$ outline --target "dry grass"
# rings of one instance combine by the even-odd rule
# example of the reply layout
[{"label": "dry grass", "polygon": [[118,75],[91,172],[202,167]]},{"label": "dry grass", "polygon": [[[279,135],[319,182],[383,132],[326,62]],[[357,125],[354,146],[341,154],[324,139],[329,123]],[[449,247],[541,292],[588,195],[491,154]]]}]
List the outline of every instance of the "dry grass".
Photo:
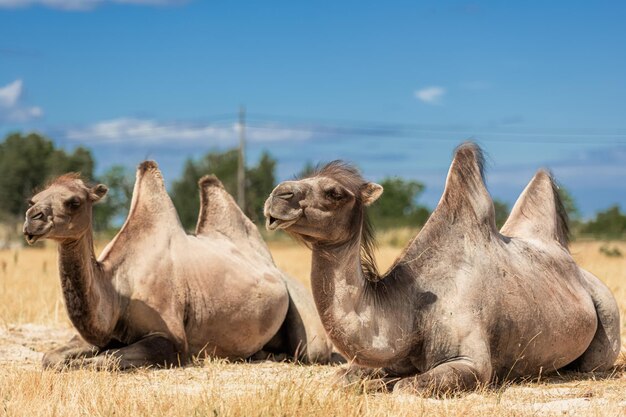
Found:
[{"label": "dry grass", "polygon": [[[563,414],[588,415],[626,415],[626,359],[623,355],[613,376],[569,375],[517,384],[443,400],[378,393],[363,393],[356,389],[339,390],[329,382],[336,368],[325,366],[302,366],[278,363],[227,363],[223,361],[209,361],[181,369],[163,370],[141,370],[127,373],[101,372],[87,370],[59,373],[41,370],[39,366],[41,352],[66,340],[72,332],[62,302],[57,274],[55,249],[0,250],[0,415],[46,416],[51,415],[117,415],[150,416],[207,415],[260,416],[281,415],[394,416],[401,415],[452,416],[485,414],[506,416]],[[576,242],[571,249],[578,262],[605,281],[614,293],[620,305],[622,317],[626,317],[626,258],[609,257],[599,252],[600,242]],[[277,264],[291,275],[307,283],[310,270],[310,255],[307,249],[287,242],[277,242],[271,245]],[[402,248],[398,242],[408,239],[409,233],[402,232],[400,236],[382,236],[386,243],[377,256],[382,270],[389,267]],[[622,252],[626,254],[626,243],[614,243]],[[622,338],[626,341],[626,323],[622,323]]]}]

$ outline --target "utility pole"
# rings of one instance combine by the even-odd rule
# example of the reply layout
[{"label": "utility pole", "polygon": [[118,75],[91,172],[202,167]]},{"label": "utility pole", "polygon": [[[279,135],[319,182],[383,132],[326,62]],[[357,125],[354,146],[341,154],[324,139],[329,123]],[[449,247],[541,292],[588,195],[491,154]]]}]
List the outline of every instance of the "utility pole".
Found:
[{"label": "utility pole", "polygon": [[245,106],[240,106],[239,115],[239,147],[238,158],[237,185],[238,183],[237,192],[237,202],[241,210],[245,212],[245,113],[246,111]]}]

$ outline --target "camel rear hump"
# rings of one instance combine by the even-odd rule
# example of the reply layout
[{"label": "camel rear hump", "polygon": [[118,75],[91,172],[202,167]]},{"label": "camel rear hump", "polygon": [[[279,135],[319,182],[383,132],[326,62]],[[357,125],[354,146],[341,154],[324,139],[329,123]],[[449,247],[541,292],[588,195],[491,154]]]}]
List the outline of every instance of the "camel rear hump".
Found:
[{"label": "camel rear hump", "polygon": [[549,242],[556,241],[567,250],[569,241],[569,233],[568,218],[554,178],[548,170],[541,169],[535,175],[517,200],[506,222],[500,232],[507,236],[513,237],[541,239]]},{"label": "camel rear hump", "polygon": [[251,245],[261,254],[271,259],[271,255],[255,224],[243,213],[231,195],[227,192],[222,183],[215,175],[205,175],[198,182],[200,197],[200,209],[196,229],[196,235],[207,235],[213,232],[218,232],[232,239],[245,242]]}]

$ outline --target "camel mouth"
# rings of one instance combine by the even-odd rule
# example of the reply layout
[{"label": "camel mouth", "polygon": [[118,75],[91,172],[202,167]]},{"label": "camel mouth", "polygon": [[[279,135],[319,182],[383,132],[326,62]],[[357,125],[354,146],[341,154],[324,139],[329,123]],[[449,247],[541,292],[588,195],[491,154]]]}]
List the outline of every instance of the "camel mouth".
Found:
[{"label": "camel mouth", "polygon": [[295,218],[287,220],[278,218],[271,215],[268,215],[266,222],[266,228],[271,231],[281,229],[285,229],[291,226],[296,223],[300,216],[296,216]]},{"label": "camel mouth", "polygon": [[46,233],[39,234],[35,234],[25,233],[25,239],[28,244],[31,245],[35,244],[37,241],[45,237],[48,233],[49,232],[44,232]]},{"label": "camel mouth", "polygon": [[53,223],[49,223],[39,228],[35,231],[28,231],[29,227],[25,224],[23,233],[25,237],[26,242],[30,245],[34,244],[41,239],[45,238],[49,234],[52,229]]}]

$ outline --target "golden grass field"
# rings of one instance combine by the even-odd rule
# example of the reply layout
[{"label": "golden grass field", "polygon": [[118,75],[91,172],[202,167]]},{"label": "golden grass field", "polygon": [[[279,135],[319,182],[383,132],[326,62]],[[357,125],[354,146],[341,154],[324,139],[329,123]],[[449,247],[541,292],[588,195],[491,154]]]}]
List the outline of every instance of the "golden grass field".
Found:
[{"label": "golden grass field", "polygon": [[[441,399],[361,391],[358,387],[339,389],[329,381],[338,368],[331,366],[304,366],[287,363],[229,363],[218,360],[210,360],[178,369],[147,369],[130,372],[108,372],[85,370],[63,372],[43,371],[40,366],[41,352],[61,344],[73,334],[63,306],[56,264],[56,250],[51,246],[44,249],[0,250],[0,415],[47,416],[289,416],[321,415],[328,416],[461,416],[488,415],[507,416],[568,415],[626,416],[626,358],[624,350],[613,373],[600,375],[576,374],[557,375],[483,390],[479,392]],[[572,245],[572,253],[581,266],[591,271],[607,283],[618,300],[622,317],[626,317],[626,257],[609,257],[599,251],[601,242],[577,242]],[[270,245],[278,266],[307,284],[310,270],[310,252],[295,243],[279,241]],[[386,243],[377,253],[381,269],[389,267],[402,248],[397,245],[407,240],[411,233],[380,237]],[[617,247],[626,255],[626,243],[610,243],[609,247]],[[626,324],[622,321],[622,339],[626,342]]]}]

